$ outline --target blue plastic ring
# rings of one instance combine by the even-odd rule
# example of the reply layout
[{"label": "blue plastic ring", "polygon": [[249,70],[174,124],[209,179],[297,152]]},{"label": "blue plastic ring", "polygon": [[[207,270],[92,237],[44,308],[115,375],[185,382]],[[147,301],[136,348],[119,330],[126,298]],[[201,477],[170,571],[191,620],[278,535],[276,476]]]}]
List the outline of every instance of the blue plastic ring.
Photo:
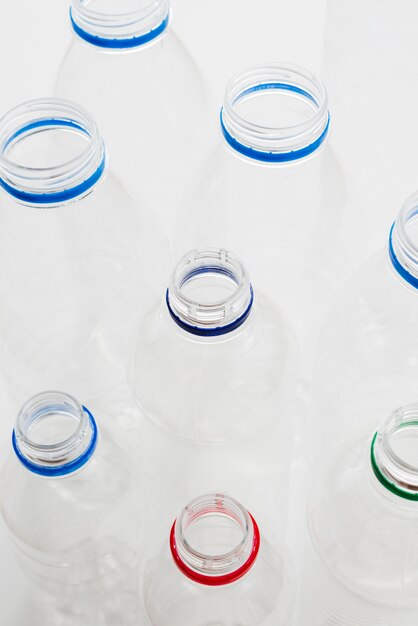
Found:
[{"label": "blue plastic ring", "polygon": [[[258,150],[247,146],[236,140],[229,132],[226,128],[223,121],[223,107],[220,113],[220,122],[223,135],[229,145],[236,151],[247,157],[264,162],[276,163],[294,161],[305,157],[317,150],[324,141],[329,131],[330,119],[329,112],[325,127],[320,136],[312,143],[300,149],[286,152],[275,152]],[[285,83],[275,82],[273,83],[265,83],[248,88],[239,95],[241,97],[253,92],[264,90],[278,89],[287,91],[291,91],[302,95],[317,105],[315,98],[308,92],[296,86]]]},{"label": "blue plastic ring", "polygon": [[408,283],[415,288],[418,289],[418,279],[409,273],[401,264],[397,258],[394,250],[393,243],[393,231],[395,226],[395,222],[391,228],[389,238],[389,255],[393,266],[400,276]]},{"label": "blue plastic ring", "polygon": [[[41,205],[56,204],[69,201],[85,193],[95,185],[100,179],[105,169],[106,163],[106,156],[104,152],[103,158],[98,167],[91,176],[78,185],[62,191],[47,193],[32,193],[21,190],[11,185],[0,177],[0,185],[7,193],[21,201],[31,204],[37,204]],[[17,137],[27,132],[36,128],[56,126],[59,127],[68,127],[75,128],[89,135],[85,128],[73,120],[67,119],[44,119],[25,125],[8,138],[4,145],[3,149],[8,147]]]},{"label": "blue plastic ring", "polygon": [[125,38],[109,38],[92,35],[77,25],[73,17],[71,8],[70,11],[70,17],[73,29],[78,36],[87,42],[95,46],[110,49],[125,49],[134,48],[145,44],[151,41],[160,35],[167,27],[169,20],[169,15],[166,16],[159,26],[144,34],[135,37]]},{"label": "blue plastic ring", "polygon": [[240,327],[245,322],[249,315],[253,304],[254,296],[252,287],[250,284],[250,290],[251,294],[250,301],[247,308],[243,314],[234,321],[224,326],[220,326],[213,328],[207,328],[190,325],[186,323],[175,314],[170,305],[169,298],[169,288],[166,292],[166,302],[170,315],[179,327],[188,332],[195,335],[200,336],[210,337],[223,335],[233,331]]},{"label": "blue plastic ring", "polygon": [[87,408],[83,406],[83,410],[87,413],[92,430],[92,436],[88,447],[80,457],[64,465],[51,467],[38,465],[28,460],[21,452],[18,446],[16,435],[14,429],[12,435],[12,442],[13,448],[20,462],[28,469],[32,472],[41,476],[52,477],[58,477],[67,475],[76,471],[86,464],[93,454],[97,446],[98,432],[97,425],[93,416]]}]

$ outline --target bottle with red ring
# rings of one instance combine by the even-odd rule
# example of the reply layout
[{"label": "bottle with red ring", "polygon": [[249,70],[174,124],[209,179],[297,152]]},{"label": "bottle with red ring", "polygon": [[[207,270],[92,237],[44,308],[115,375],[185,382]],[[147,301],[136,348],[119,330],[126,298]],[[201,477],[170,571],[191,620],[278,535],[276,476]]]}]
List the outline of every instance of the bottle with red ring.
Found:
[{"label": "bottle with red ring", "polygon": [[182,511],[172,526],[169,540],[162,550],[146,567],[141,591],[147,615],[152,626],[174,626],[188,624],[199,626],[210,624],[221,626],[236,624],[243,626],[288,626],[292,620],[294,588],[290,560],[285,550],[276,551],[265,542],[253,517],[242,505],[228,496],[217,494],[209,494],[194,499]]}]

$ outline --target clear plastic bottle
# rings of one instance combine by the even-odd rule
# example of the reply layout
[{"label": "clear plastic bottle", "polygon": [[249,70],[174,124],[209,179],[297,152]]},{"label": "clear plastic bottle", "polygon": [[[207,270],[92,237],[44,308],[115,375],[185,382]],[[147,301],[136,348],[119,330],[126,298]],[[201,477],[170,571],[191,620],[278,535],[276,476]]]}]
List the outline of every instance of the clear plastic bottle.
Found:
[{"label": "clear plastic bottle", "polygon": [[387,246],[365,263],[345,289],[324,327],[318,347],[314,379],[315,402],[314,431],[321,432],[321,451],[355,433],[367,435],[384,412],[399,406],[407,399],[412,399],[416,393],[418,370],[418,227],[417,213],[418,194],[414,194],[405,202],[390,231]]},{"label": "clear plastic bottle", "polygon": [[141,430],[142,454],[149,473],[158,480],[172,502],[171,511],[199,491],[216,490],[221,487],[245,499],[261,515],[253,499],[258,498],[261,508],[272,506],[265,494],[274,479],[280,482],[281,493],[285,493],[293,443],[293,423],[289,416],[289,407],[294,396],[297,379],[297,351],[291,329],[280,312],[251,285],[247,272],[238,258],[227,250],[211,248],[191,251],[182,257],[172,273],[164,302],[158,302],[141,323],[132,371],[133,393],[145,416]]},{"label": "clear plastic bottle", "polygon": [[258,287],[279,304],[291,320],[299,337],[303,356],[312,358],[312,346],[320,324],[349,270],[343,244],[350,236],[349,223],[345,221],[345,195],[342,175],[328,142],[330,119],[325,88],[321,81],[307,70],[287,64],[268,63],[248,69],[232,78],[227,88],[220,117],[220,141],[187,199],[176,237],[179,251],[198,246],[219,246],[231,250],[246,259]]},{"label": "clear plastic bottle", "polygon": [[133,565],[144,546],[141,531],[144,515],[141,509],[140,488],[132,460],[114,436],[110,437],[105,430],[99,429],[93,415],[74,398],[64,393],[51,391],[41,393],[29,399],[19,412],[13,434],[13,451],[2,470],[1,479],[1,511],[24,569],[42,593],[61,596],[82,596],[108,590],[124,576],[125,569]]},{"label": "clear plastic bottle", "polygon": [[[7,386],[13,393],[15,412],[28,396],[43,388],[67,388],[70,393],[88,399],[106,393],[125,379],[126,351],[134,322],[148,304],[149,298],[163,287],[168,255],[158,226],[144,208],[135,204],[109,170],[106,149],[95,122],[89,113],[74,103],[62,100],[42,99],[26,103],[12,110],[0,120],[0,311],[1,370]],[[150,259],[154,259],[152,278],[146,269]]]},{"label": "clear plastic bottle", "polygon": [[328,0],[322,75],[327,85],[333,118],[333,145],[345,175],[349,204],[360,212],[362,244],[356,246],[360,262],[379,250],[393,218],[393,207],[399,207],[405,196],[405,190],[416,189],[415,147],[418,139],[416,112],[418,104],[418,91],[412,77],[415,72],[415,62],[418,52],[418,43],[415,33],[415,24],[418,17],[418,6],[414,0],[355,0],[348,2]]},{"label": "clear plastic bottle", "polygon": [[418,404],[411,404],[396,410],[386,419],[372,439],[349,440],[334,449],[315,488],[309,508],[309,520],[311,543],[306,549],[303,561],[298,623],[308,626],[321,626],[328,624],[339,626],[411,626],[418,622],[418,599],[416,591],[418,582]]},{"label": "clear plastic bottle", "polygon": [[199,626],[206,624],[254,626],[261,624],[268,626],[287,626],[291,623],[294,589],[292,585],[292,575],[287,554],[273,550],[264,540],[253,517],[237,502],[226,495],[210,494],[195,499],[185,507],[173,525],[170,535],[170,544],[165,545],[160,554],[151,561],[146,568],[142,591],[146,611],[152,626],[173,626],[188,624]]},{"label": "clear plastic bottle", "polygon": [[171,27],[170,0],[119,0],[116,4],[107,0],[71,0],[70,18],[73,29],[73,38],[60,69],[56,89],[59,96],[77,100],[91,111],[97,119],[112,155],[112,166],[120,179],[132,194],[141,198],[155,211],[167,233],[171,234],[175,215],[186,185],[201,156],[206,154],[209,139],[206,91],[196,66]]}]

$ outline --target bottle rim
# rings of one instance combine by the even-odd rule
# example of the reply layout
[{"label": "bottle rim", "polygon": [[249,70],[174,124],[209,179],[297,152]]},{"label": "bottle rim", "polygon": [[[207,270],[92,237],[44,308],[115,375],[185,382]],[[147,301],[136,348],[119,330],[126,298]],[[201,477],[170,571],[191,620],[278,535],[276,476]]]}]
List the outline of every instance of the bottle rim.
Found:
[{"label": "bottle rim", "polygon": [[374,474],[381,484],[390,492],[405,499],[412,501],[418,501],[418,465],[411,464],[397,453],[393,445],[394,437],[405,432],[409,429],[414,429],[414,439],[418,433],[418,404],[409,404],[394,411],[385,421],[373,437],[370,449],[370,460]]},{"label": "bottle rim", "polygon": [[[221,131],[228,145],[243,156],[266,163],[284,163],[302,159],[314,153],[324,142],[328,135],[330,123],[326,90],[321,80],[313,74],[303,68],[290,64],[270,62],[257,65],[235,75],[228,84],[220,117]],[[291,125],[263,125],[256,123],[239,113],[238,106],[247,99],[271,91],[278,90],[304,100],[312,111],[312,115],[302,122]]]},{"label": "bottle rim", "polygon": [[[231,332],[242,326],[249,316],[253,306],[254,298],[253,289],[246,271],[243,265],[236,255],[224,249],[218,248],[201,248],[186,253],[180,260],[173,271],[166,294],[166,303],[170,316],[176,324],[186,331],[197,336],[208,337],[220,336]],[[216,274],[225,277],[234,286],[234,290],[226,297],[210,303],[203,303],[193,299],[184,293],[183,288],[191,280],[203,280],[210,275]]]},{"label": "bottle rim", "polygon": [[[90,193],[103,177],[107,164],[106,150],[94,119],[89,112],[79,105],[68,100],[52,98],[43,98],[26,102],[13,108],[0,119],[0,187],[8,194],[20,202],[31,206],[50,207],[66,203]],[[86,140],[86,144],[74,158],[47,167],[42,167],[20,164],[8,156],[8,150],[36,133],[57,130],[76,132]]]},{"label": "bottle rim", "polygon": [[[47,477],[60,477],[71,474],[80,469],[90,460],[97,446],[98,436],[98,428],[92,413],[84,406],[79,404],[77,400],[68,394],[56,391],[47,391],[35,395],[26,402],[18,414],[15,427],[12,433],[12,446],[17,457],[24,467],[37,475]],[[67,437],[50,444],[43,444],[30,437],[31,429],[37,421],[42,419],[51,412],[61,413],[71,417],[76,423],[76,429]]]},{"label": "bottle rim", "polygon": [[389,258],[392,266],[403,281],[415,289],[418,289],[418,245],[414,241],[410,235],[409,228],[412,222],[418,218],[418,192],[415,192],[406,200],[390,230],[388,246]]},{"label": "bottle rim", "polygon": [[73,30],[83,41],[100,48],[118,50],[138,48],[155,40],[163,34],[166,30],[171,18],[170,0],[151,0],[145,5],[131,11],[116,13],[109,13],[88,8],[83,0],[71,0],[70,13],[70,19]]},{"label": "bottle rim", "polygon": [[[169,542],[172,556],[177,568],[189,579],[200,584],[214,587],[232,584],[246,575],[253,566],[257,558],[260,546],[260,533],[257,523],[251,514],[234,499],[221,494],[209,494],[195,499],[184,508],[179,517],[174,522],[171,529]],[[242,526],[243,532],[242,538],[238,545],[226,553],[217,555],[204,554],[194,549],[188,542],[185,535],[189,526],[202,516],[219,515],[227,516],[236,523]]]}]

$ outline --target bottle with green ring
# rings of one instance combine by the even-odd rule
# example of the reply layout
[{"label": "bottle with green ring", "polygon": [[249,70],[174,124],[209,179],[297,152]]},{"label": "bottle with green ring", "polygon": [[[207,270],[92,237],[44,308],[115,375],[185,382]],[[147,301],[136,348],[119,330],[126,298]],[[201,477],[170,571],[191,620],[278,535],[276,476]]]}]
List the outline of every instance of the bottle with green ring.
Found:
[{"label": "bottle with green ring", "polygon": [[411,626],[418,622],[418,403],[403,406],[392,412],[370,438],[362,441],[348,440],[333,449],[322,469],[312,493],[308,509],[308,526],[300,569],[301,579],[299,609],[299,622],[305,626],[322,626],[327,623],[336,626]]}]

